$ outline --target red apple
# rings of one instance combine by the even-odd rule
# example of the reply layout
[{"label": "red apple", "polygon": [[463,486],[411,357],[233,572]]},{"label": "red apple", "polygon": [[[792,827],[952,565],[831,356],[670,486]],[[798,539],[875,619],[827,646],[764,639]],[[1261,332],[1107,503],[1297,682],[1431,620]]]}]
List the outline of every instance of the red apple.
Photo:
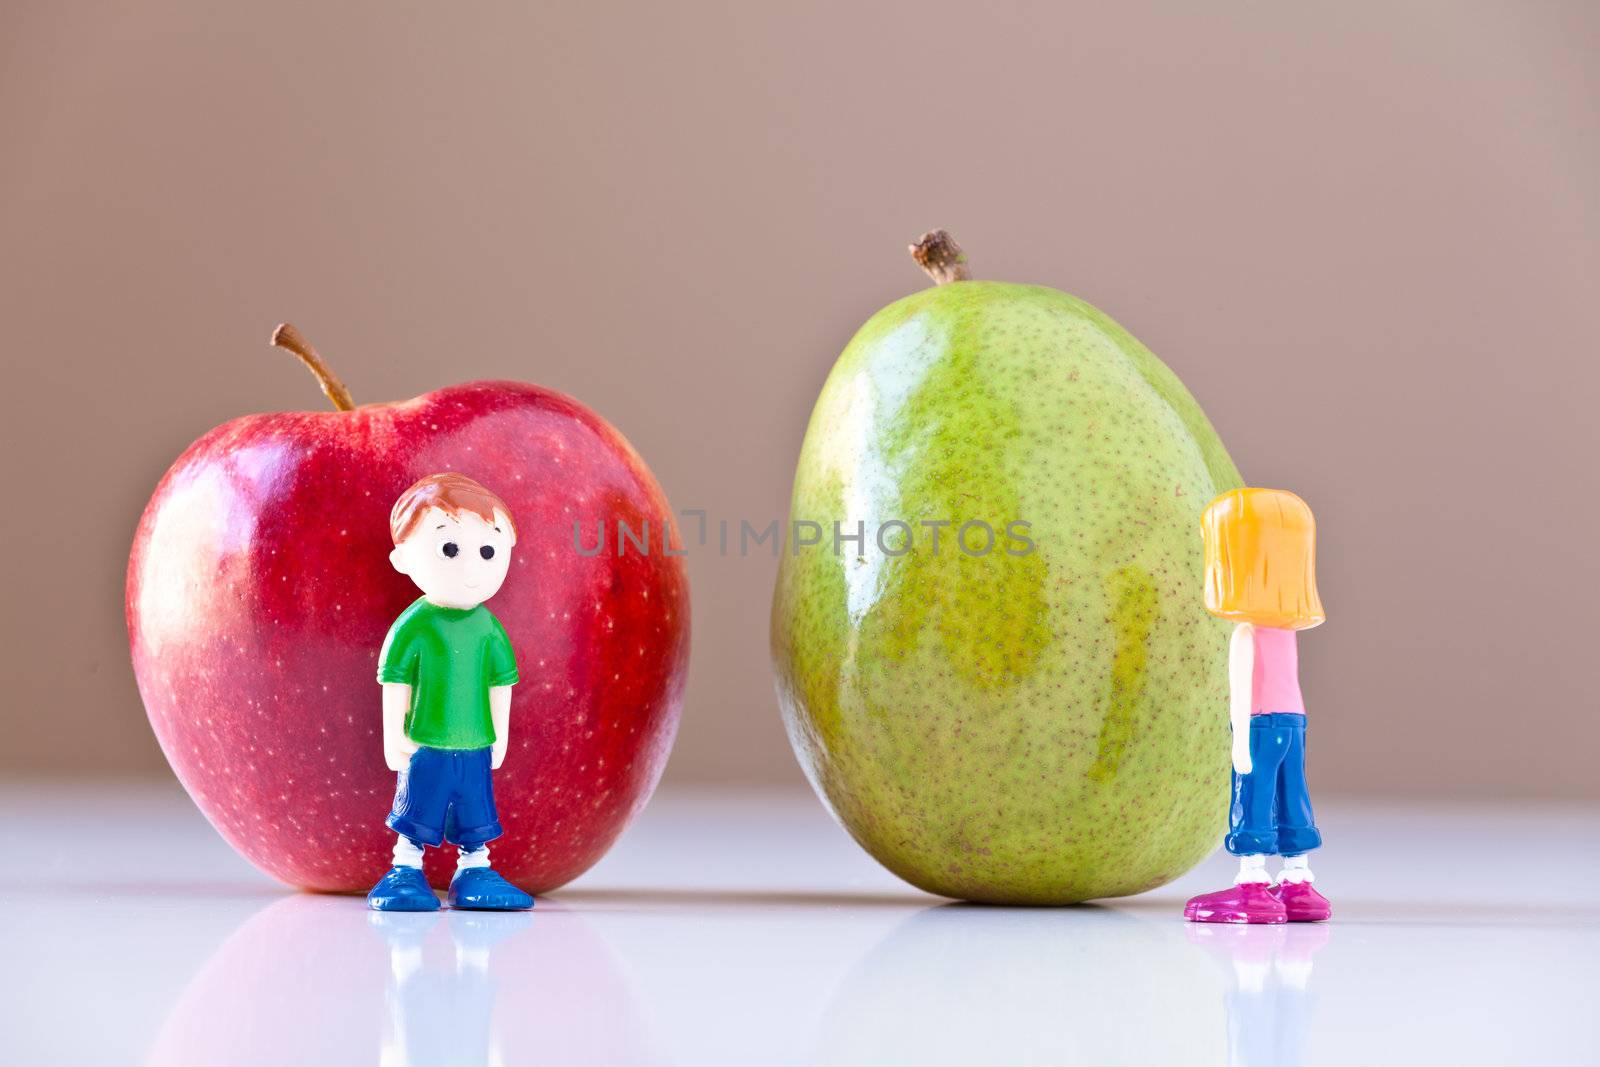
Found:
[{"label": "red apple", "polygon": [[[191,445],[161,480],[138,525],[129,562],[126,610],[134,670],[152,726],[174,771],[217,831],[257,867],[288,884],[315,890],[366,891],[389,866],[394,834],[384,826],[397,776],[385,767],[376,658],[389,624],[420,593],[388,563],[390,506],[404,489],[425,474],[455,470],[486,484],[510,505],[519,535],[506,584],[489,605],[513,640],[522,679],[513,691],[510,749],[494,785],[505,836],[491,844],[492,863],[512,881],[536,894],[570,881],[598,860],[649,798],[664,766],[679,721],[689,642],[688,589],[682,561],[660,543],[669,503],[643,461],[611,425],[570,397],[528,383],[483,381],[453,386],[404,402],[354,407],[342,384],[290,327],[273,336],[312,367],[339,411],[254,414],[222,424]],[[455,850],[430,849],[426,868],[435,885],[447,884]],[[652,531],[648,553],[617,543],[617,520]],[[606,530],[605,551],[585,556],[575,546],[575,520],[591,552],[600,526]]]}]

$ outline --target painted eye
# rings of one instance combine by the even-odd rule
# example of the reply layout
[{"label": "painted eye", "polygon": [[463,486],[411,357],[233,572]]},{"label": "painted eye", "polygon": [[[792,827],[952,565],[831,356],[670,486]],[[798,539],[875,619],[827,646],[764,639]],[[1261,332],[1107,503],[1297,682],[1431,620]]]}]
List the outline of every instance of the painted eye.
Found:
[{"label": "painted eye", "polygon": [[495,550],[493,546],[489,545],[480,546],[479,553],[482,559],[489,560],[493,558],[495,554]]},{"label": "painted eye", "polygon": [[444,541],[439,544],[437,550],[440,556],[446,559],[454,559],[458,554],[460,550],[458,545],[452,541]]}]

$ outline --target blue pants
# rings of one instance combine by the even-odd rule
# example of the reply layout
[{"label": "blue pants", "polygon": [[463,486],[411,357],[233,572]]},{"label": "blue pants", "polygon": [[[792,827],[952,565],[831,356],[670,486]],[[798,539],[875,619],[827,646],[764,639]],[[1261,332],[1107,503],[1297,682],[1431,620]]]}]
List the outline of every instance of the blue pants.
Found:
[{"label": "blue pants", "polygon": [[392,810],[386,825],[420,845],[437,845],[446,840],[470,851],[503,834],[494,803],[491,774],[491,748],[460,750],[421,747],[412,755],[408,768],[400,773]]},{"label": "blue pants", "polygon": [[1273,713],[1251,716],[1249,746],[1253,770],[1247,775],[1233,774],[1233,794],[1226,848],[1232,855],[1299,855],[1321,846],[1322,838],[1314,823],[1305,776],[1305,715],[1294,713]]}]

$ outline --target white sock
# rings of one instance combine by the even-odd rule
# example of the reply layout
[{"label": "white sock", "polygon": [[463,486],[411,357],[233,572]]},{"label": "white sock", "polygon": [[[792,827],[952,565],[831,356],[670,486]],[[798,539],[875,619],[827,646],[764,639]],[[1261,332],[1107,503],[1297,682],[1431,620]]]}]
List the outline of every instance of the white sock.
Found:
[{"label": "white sock", "polygon": [[1241,991],[1251,993],[1259,993],[1265,989],[1272,967],[1270,960],[1260,960],[1235,958],[1233,962],[1236,981]]},{"label": "white sock", "polygon": [[415,974],[422,969],[423,963],[422,949],[420,945],[392,945],[390,949],[390,958],[391,972],[397,985],[403,985]]},{"label": "white sock", "polygon": [[472,970],[482,973],[487,971],[490,962],[491,952],[490,948],[484,945],[464,946],[457,944],[456,949],[456,961],[458,974],[465,971]]},{"label": "white sock", "polygon": [[1279,876],[1281,881],[1293,884],[1314,882],[1314,876],[1309,868],[1307,856],[1302,855],[1291,857],[1286,857]]},{"label": "white sock", "polygon": [[1240,871],[1235,879],[1235,884],[1256,883],[1268,884],[1271,880],[1266,871],[1265,864],[1266,857],[1261,855],[1241,857]]},{"label": "white sock", "polygon": [[458,854],[457,873],[470,868],[481,867],[487,868],[489,864],[489,850],[487,846],[481,846],[473,850],[461,849]]},{"label": "white sock", "polygon": [[403,835],[398,835],[396,844],[393,851],[393,865],[422,868],[424,849]]},{"label": "white sock", "polygon": [[1307,990],[1312,972],[1312,960],[1309,954],[1298,958],[1286,958],[1282,950],[1275,961],[1275,969],[1282,985],[1297,990]]}]

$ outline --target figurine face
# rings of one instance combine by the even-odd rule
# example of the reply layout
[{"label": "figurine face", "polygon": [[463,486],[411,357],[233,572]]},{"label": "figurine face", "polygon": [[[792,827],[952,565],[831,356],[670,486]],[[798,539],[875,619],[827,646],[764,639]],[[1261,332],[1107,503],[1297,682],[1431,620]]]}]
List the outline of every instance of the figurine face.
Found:
[{"label": "figurine face", "polygon": [[470,610],[492,597],[501,587],[507,574],[516,534],[505,512],[495,509],[493,524],[466,510],[453,514],[436,507],[429,507],[422,518],[389,555],[392,565],[412,579],[430,602],[442,607]]}]

